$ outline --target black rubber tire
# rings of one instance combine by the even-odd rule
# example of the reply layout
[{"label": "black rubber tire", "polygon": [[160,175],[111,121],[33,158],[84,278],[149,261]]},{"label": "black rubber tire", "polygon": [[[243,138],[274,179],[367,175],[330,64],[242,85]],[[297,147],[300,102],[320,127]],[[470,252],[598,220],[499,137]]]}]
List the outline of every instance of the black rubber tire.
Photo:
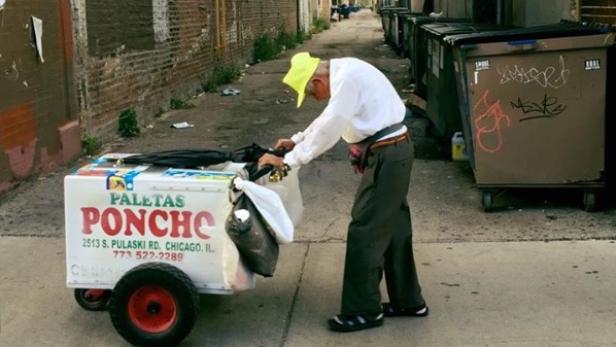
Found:
[{"label": "black rubber tire", "polygon": [[595,191],[584,191],[584,199],[583,197],[584,210],[588,212],[593,212],[597,211],[597,195]]},{"label": "black rubber tire", "polygon": [[112,294],[111,290],[105,290],[101,297],[97,300],[94,301],[88,298],[86,294],[89,289],[78,288],[74,290],[74,297],[77,303],[84,309],[88,311],[103,311],[107,310],[108,304]]},{"label": "black rubber tire", "polygon": [[494,193],[490,191],[482,191],[482,205],[484,212],[489,212],[493,209],[493,205]]},{"label": "black rubber tire", "polygon": [[[109,307],[111,320],[117,332],[128,342],[137,346],[174,346],[181,342],[191,331],[198,316],[199,298],[196,288],[188,276],[178,268],[164,263],[148,263],[136,267],[125,274],[115,286]],[[173,298],[177,312],[175,322],[166,330],[159,333],[152,333],[142,330],[133,323],[128,313],[128,303],[131,295],[144,286],[157,286],[166,290]]]}]

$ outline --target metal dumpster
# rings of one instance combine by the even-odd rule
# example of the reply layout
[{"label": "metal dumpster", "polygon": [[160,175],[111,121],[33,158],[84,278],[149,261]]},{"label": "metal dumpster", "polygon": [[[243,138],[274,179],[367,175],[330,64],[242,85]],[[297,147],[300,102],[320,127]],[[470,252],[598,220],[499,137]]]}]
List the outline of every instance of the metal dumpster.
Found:
[{"label": "metal dumpster", "polygon": [[393,48],[398,54],[402,53],[403,40],[404,36],[404,23],[406,19],[410,12],[407,8],[400,8],[394,11],[393,10],[392,36],[392,40],[391,44]]},{"label": "metal dumpster", "polygon": [[605,148],[606,62],[607,48],[614,43],[614,34],[608,26],[563,23],[554,25],[494,32],[454,36],[447,38],[453,46],[464,132],[477,185],[482,191],[482,203],[485,210],[492,209],[495,189],[523,187],[568,187],[584,188],[584,207],[588,210],[595,209],[596,193],[605,186]]},{"label": "metal dumpster", "polygon": [[417,17],[425,17],[426,15],[420,12],[411,12],[403,15],[399,20],[399,24],[401,25],[400,41],[401,50],[400,54],[405,57],[409,57],[410,50],[409,43],[410,45],[411,26],[412,18]]},{"label": "metal dumpster", "polygon": [[457,90],[454,86],[456,82],[454,69],[452,48],[445,40],[447,36],[474,33],[478,33],[483,31],[511,29],[508,27],[486,24],[462,23],[434,23],[421,26],[426,32],[427,48],[427,71],[426,75],[427,103],[426,114],[433,124],[434,134],[440,137],[451,138],[454,133],[462,130],[462,125],[458,102]]},{"label": "metal dumpster", "polygon": [[390,16],[389,14],[391,10],[391,7],[382,7],[380,11],[381,18],[383,30],[384,32],[384,38],[386,43],[390,42]]},{"label": "metal dumpster", "polygon": [[463,22],[470,22],[470,20],[465,18],[438,18],[427,16],[409,16],[409,30],[408,41],[410,66],[409,67],[409,83],[414,86],[414,93],[422,98],[426,98],[426,84],[424,79],[427,65],[427,49],[426,32],[420,29],[422,25],[438,22],[442,23]]},{"label": "metal dumpster", "polygon": [[[606,164],[608,193],[613,203],[616,203],[616,136],[607,136],[606,151]],[[607,95],[616,95],[616,45],[613,45],[608,51],[608,74],[607,78],[608,82],[607,91]],[[606,118],[606,134],[616,134],[616,118],[612,116]],[[606,113],[608,115],[612,115],[616,114],[616,100],[613,98],[608,98]]]},{"label": "metal dumpster", "polygon": [[408,9],[403,7],[390,7],[386,13],[389,18],[387,21],[388,27],[385,29],[386,33],[386,42],[390,44],[394,48],[398,46],[399,34],[398,13],[408,13]]}]

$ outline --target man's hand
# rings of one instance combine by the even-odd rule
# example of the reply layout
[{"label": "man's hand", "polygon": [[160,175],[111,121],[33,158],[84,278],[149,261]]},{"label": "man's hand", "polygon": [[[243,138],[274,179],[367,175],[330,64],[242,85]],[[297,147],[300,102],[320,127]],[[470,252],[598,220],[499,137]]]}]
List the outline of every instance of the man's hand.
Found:
[{"label": "man's hand", "polygon": [[264,154],[259,160],[259,167],[262,167],[266,165],[271,165],[280,170],[283,170],[284,166],[283,158],[276,156],[272,154]]},{"label": "man's hand", "polygon": [[283,148],[288,151],[292,150],[295,146],[295,142],[289,139],[279,139],[276,144],[274,148],[276,149]]}]

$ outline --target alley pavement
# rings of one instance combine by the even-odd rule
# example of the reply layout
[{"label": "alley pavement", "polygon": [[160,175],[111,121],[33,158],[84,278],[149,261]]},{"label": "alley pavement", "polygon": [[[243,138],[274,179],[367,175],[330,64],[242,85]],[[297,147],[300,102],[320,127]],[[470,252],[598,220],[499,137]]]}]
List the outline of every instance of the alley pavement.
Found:
[{"label": "alley pavement", "polygon": [[[346,232],[353,194],[358,181],[347,162],[344,144],[339,145],[300,171],[305,208],[304,219],[296,231],[296,242],[282,247],[277,271],[273,278],[259,278],[255,289],[230,296],[202,296],[199,320],[182,346],[300,346],[616,346],[616,315],[614,302],[616,246],[616,210],[609,206],[597,213],[582,212],[579,191],[510,191],[498,197],[498,212],[484,214],[468,163],[420,159],[415,160],[409,197],[413,214],[416,263],[424,295],[431,310],[428,318],[388,318],[383,327],[350,334],[328,332],[325,320],[339,311]],[[63,179],[70,169],[28,181],[0,200],[0,346],[126,346],[105,312],[85,312],[74,302],[72,290],[65,287]],[[138,138],[108,144],[104,151],[141,152],[180,148],[234,148],[255,142],[264,145],[303,129],[325,106],[310,99],[301,110],[295,109],[293,97],[280,82],[293,53],[306,50],[325,58],[355,56],[369,61],[386,73],[405,98],[408,63],[385,46],[379,18],[371,12],[363,10],[275,60],[246,68],[241,79],[231,85],[242,92],[239,96],[223,97],[217,94],[205,94],[191,100],[196,108],[165,113]],[[171,129],[170,124],[185,121],[196,125],[193,129]]]}]

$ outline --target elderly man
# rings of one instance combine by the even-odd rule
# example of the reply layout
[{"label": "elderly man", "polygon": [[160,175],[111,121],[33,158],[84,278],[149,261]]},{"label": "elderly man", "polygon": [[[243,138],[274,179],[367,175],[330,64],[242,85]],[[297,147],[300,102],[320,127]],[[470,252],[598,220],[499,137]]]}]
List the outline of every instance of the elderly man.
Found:
[{"label": "elderly man", "polygon": [[[354,58],[343,58],[323,61],[304,52],[292,56],[290,69],[282,81],[298,93],[297,108],[301,106],[307,94],[318,100],[329,100],[327,107],[305,130],[287,139],[278,140],[276,146],[291,150],[282,158],[267,154],[260,159],[259,165],[269,164],[279,168],[294,168],[308,163],[336,144],[341,137],[348,143],[351,160],[357,172],[362,174],[361,183],[356,193],[348,230],[341,312],[328,321],[331,330],[344,332],[364,329],[382,325],[383,317],[404,316],[422,317],[428,315],[428,309],[422,296],[416,273],[412,249],[412,235],[410,211],[407,199],[412,164],[414,157],[413,147],[406,128],[402,123],[405,113],[405,107],[393,86],[379,70],[364,61]],[[379,286],[384,271],[390,302],[382,304]]]}]

